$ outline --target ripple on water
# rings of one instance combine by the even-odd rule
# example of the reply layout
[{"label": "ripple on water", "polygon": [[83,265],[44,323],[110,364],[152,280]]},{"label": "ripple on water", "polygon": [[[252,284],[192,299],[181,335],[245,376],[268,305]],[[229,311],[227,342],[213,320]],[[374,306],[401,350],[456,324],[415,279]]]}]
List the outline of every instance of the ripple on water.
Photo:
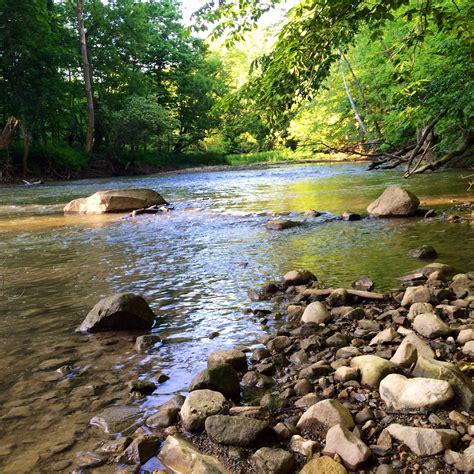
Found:
[{"label": "ripple on water", "polygon": [[[0,370],[0,416],[11,414],[2,420],[0,471],[13,466],[20,472],[49,467],[55,463],[75,461],[74,451],[89,450],[102,439],[102,432],[87,425],[91,417],[108,406],[128,400],[126,382],[137,377],[151,377],[160,370],[172,377],[140,404],[149,410],[173,393],[185,391],[193,374],[205,367],[207,352],[243,343],[252,346],[261,329],[258,319],[241,311],[249,305],[247,290],[271,279],[277,279],[291,267],[306,267],[330,285],[344,286],[360,275],[369,274],[381,291],[398,285],[396,277],[417,267],[419,263],[405,256],[409,249],[428,243],[436,248],[442,261],[461,269],[473,267],[473,234],[471,226],[432,220],[365,220],[347,223],[335,220],[331,214],[307,221],[303,227],[282,232],[269,232],[263,228],[272,211],[296,213],[310,208],[339,213],[347,209],[360,212],[386,185],[403,183],[397,171],[367,174],[363,165],[281,167],[270,170],[234,171],[64,183],[31,188],[15,187],[0,188],[0,284]],[[133,335],[85,336],[74,331],[91,307],[102,297],[122,290],[143,293],[158,316],[154,330],[164,339],[152,353],[137,355],[133,349]],[[158,190],[176,207],[170,214],[127,219],[116,216],[64,216],[59,212],[67,201],[104,188],[146,187]],[[441,204],[458,193],[457,173],[444,172],[403,182],[429,203]],[[51,360],[65,360],[58,373]],[[210,332],[219,332],[219,337],[209,339]],[[290,218],[303,219],[294,213]]]}]

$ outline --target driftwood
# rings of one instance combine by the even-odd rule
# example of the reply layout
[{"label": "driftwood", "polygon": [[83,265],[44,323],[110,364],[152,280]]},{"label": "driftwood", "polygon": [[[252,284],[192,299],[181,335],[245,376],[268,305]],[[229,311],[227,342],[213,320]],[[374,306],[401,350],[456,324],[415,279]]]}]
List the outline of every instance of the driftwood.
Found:
[{"label": "driftwood", "polygon": [[[380,169],[391,169],[401,166],[405,166],[406,170],[404,174],[404,178],[408,178],[414,174],[419,174],[429,171],[434,171],[442,167],[447,164],[455,158],[461,156],[473,146],[474,142],[474,134],[471,130],[465,131],[464,142],[459,148],[450,152],[436,160],[434,152],[436,147],[434,129],[437,123],[447,114],[447,110],[442,110],[439,114],[430,121],[427,126],[422,129],[416,141],[395,152],[387,152],[374,149],[374,143],[357,144],[351,148],[340,148],[334,147],[322,142],[318,142],[329,150],[334,152],[360,156],[369,158],[374,161],[368,167],[369,170]],[[374,150],[367,152],[359,151],[369,146]],[[470,188],[474,183],[469,182]]]},{"label": "driftwood", "polygon": [[[356,296],[364,299],[383,300],[385,297],[385,295],[380,293],[351,289],[346,289],[347,293],[353,296]],[[330,295],[336,289],[332,288],[325,289],[307,289],[303,291],[303,296],[308,297],[312,297],[316,298],[321,297],[326,297]]]},{"label": "driftwood", "polygon": [[20,125],[20,121],[13,116],[8,119],[3,131],[0,136],[0,150],[6,149],[13,138],[16,132]]}]

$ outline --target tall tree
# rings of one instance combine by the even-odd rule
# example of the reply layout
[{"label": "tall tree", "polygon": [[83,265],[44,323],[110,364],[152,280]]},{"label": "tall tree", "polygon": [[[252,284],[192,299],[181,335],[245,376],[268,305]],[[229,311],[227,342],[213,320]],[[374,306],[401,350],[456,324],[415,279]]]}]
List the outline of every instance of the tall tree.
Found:
[{"label": "tall tree", "polygon": [[92,85],[92,73],[88,53],[86,34],[84,24],[84,0],[77,0],[76,11],[77,9],[77,17],[78,31],[82,61],[82,65],[84,81],[87,106],[87,113],[88,121],[85,148],[86,152],[90,152],[93,145],[93,138],[95,123],[95,115],[93,94]]}]

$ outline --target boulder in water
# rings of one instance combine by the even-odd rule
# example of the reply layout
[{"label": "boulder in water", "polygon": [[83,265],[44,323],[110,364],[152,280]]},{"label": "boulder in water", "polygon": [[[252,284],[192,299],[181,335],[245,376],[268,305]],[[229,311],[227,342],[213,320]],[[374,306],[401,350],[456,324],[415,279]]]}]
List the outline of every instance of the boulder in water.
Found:
[{"label": "boulder in water", "polygon": [[382,195],[369,205],[367,209],[368,212],[371,217],[406,217],[415,215],[417,209],[420,203],[419,199],[414,194],[409,191],[397,186],[389,186],[382,194]]},{"label": "boulder in water", "polygon": [[120,190],[110,190],[100,191],[86,198],[82,198],[76,199],[68,203],[64,208],[64,213],[97,214],[131,211],[156,205],[167,204],[165,200],[160,194],[155,191],[147,189],[122,189]]},{"label": "boulder in water", "polygon": [[156,317],[143,297],[129,293],[121,293],[103,299],[96,304],[88,314],[79,328],[80,331],[85,332],[117,331],[124,330],[150,330]]}]

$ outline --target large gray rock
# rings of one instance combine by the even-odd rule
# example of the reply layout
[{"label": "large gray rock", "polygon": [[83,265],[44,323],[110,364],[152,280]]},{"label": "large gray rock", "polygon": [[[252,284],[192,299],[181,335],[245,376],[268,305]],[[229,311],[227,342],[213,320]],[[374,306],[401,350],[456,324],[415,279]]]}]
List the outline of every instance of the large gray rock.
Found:
[{"label": "large gray rock", "polygon": [[449,429],[418,428],[396,424],[391,424],[386,428],[391,436],[400,442],[405,444],[412,452],[419,456],[428,456],[437,454],[444,451],[455,443],[459,439],[459,435],[456,431]]},{"label": "large gray rock", "polygon": [[455,393],[455,401],[459,403],[464,410],[471,410],[474,404],[474,388],[472,382],[460,371],[453,364],[419,356],[415,367],[412,374],[418,377],[424,377],[448,381],[451,385]]},{"label": "large gray rock", "polygon": [[359,369],[361,374],[361,383],[376,388],[378,388],[381,379],[390,373],[397,371],[397,366],[390,361],[374,355],[361,355],[363,356],[354,357],[351,361],[351,367]]},{"label": "large gray rock", "polygon": [[348,468],[352,471],[357,470],[372,454],[370,449],[356,436],[346,428],[339,425],[336,425],[328,430],[326,437],[326,444],[324,450],[324,454],[334,455],[338,454]]},{"label": "large gray rock", "polygon": [[121,293],[103,299],[96,304],[88,314],[78,329],[84,332],[114,331],[129,330],[150,330],[156,317],[142,296],[129,293]]},{"label": "large gray rock", "polygon": [[421,377],[410,379],[398,374],[390,374],[381,381],[379,389],[381,398],[386,404],[388,408],[399,410],[422,409],[429,409],[444,405],[453,398],[454,392],[449,382],[442,380],[423,378]]},{"label": "large gray rock", "polygon": [[223,412],[228,406],[228,404],[225,398],[221,393],[205,389],[206,390],[197,390],[190,393],[187,397],[180,411],[180,415],[185,429],[191,432],[195,432],[202,431],[206,419],[210,416]]},{"label": "large gray rock", "polygon": [[331,319],[331,315],[324,303],[317,301],[309,304],[304,311],[301,320],[304,323],[315,323],[317,324],[324,323]]},{"label": "large gray rock", "polygon": [[420,202],[418,198],[413,193],[398,186],[391,186],[386,188],[382,195],[373,202],[367,207],[367,211],[371,217],[401,217],[412,216],[415,214]]},{"label": "large gray rock", "polygon": [[160,194],[155,191],[147,189],[123,189],[119,190],[112,190],[100,191],[86,198],[82,198],[74,200],[67,204],[64,208],[64,213],[99,214],[117,212],[124,212],[167,203]]},{"label": "large gray rock", "polygon": [[435,338],[441,336],[445,336],[450,334],[450,330],[449,326],[434,313],[424,313],[416,316],[413,322],[413,328],[420,334],[430,339]]},{"label": "large gray rock", "polygon": [[203,389],[208,389],[222,393],[225,397],[237,401],[240,399],[240,389],[239,376],[233,367],[228,364],[219,364],[205,369],[196,375],[192,380],[189,389],[190,392]]},{"label": "large gray rock", "polygon": [[161,462],[168,468],[177,473],[217,474],[229,474],[229,472],[216,458],[202,454],[191,444],[179,435],[175,435],[167,437],[160,451],[158,456]]},{"label": "large gray rock", "polygon": [[338,424],[351,430],[355,425],[351,414],[348,409],[339,402],[335,400],[324,400],[313,405],[303,414],[298,422],[297,427],[301,430],[310,432],[316,435],[320,435],[324,436],[330,428]]},{"label": "large gray rock", "polygon": [[205,424],[206,432],[211,440],[219,444],[246,447],[256,446],[265,436],[271,432],[270,426],[266,422],[256,419],[247,417],[220,415],[215,415],[207,418]]},{"label": "large gray rock", "polygon": [[415,303],[429,303],[431,299],[431,293],[428,287],[422,286],[415,287],[408,287],[405,292],[401,304],[403,306],[409,306]]},{"label": "large gray rock", "polygon": [[256,451],[255,453],[251,458],[251,462],[258,474],[286,474],[293,471],[295,460],[292,454],[282,449],[263,447]]}]

